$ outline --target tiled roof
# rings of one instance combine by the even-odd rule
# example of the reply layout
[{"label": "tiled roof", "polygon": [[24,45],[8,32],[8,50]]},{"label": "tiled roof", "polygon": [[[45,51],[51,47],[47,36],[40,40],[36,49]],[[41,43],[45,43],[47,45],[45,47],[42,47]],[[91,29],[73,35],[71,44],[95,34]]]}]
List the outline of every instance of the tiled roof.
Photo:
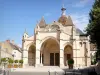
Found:
[{"label": "tiled roof", "polygon": [[18,46],[14,44],[9,42],[10,46],[15,50],[19,50],[17,51],[22,52],[22,49]]},{"label": "tiled roof", "polygon": [[68,19],[66,15],[62,15],[58,20],[58,22],[65,26],[73,25],[73,24],[72,20],[70,16],[68,16]]},{"label": "tiled roof", "polygon": [[84,33],[78,28],[76,28],[76,33],[78,33],[80,35],[84,35]]},{"label": "tiled roof", "polygon": [[41,27],[45,27],[46,25],[46,23],[43,16],[39,23],[40,28]]},{"label": "tiled roof", "polygon": [[62,24],[62,25],[66,25],[67,21],[67,19],[66,15],[62,15],[58,20],[58,22]]}]

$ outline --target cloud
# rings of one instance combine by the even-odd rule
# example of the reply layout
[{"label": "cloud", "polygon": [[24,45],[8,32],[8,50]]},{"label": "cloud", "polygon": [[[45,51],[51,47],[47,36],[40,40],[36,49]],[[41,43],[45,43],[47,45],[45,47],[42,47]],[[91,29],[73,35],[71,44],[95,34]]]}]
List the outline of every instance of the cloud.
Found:
[{"label": "cloud", "polygon": [[89,15],[85,13],[81,14],[77,13],[78,14],[71,14],[72,19],[74,24],[76,24],[74,25],[82,30],[84,30],[88,23],[89,17],[87,16]]},{"label": "cloud", "polygon": [[92,0],[76,0],[76,2],[71,3],[70,6],[75,7],[85,7],[85,6],[90,4],[94,1]]}]

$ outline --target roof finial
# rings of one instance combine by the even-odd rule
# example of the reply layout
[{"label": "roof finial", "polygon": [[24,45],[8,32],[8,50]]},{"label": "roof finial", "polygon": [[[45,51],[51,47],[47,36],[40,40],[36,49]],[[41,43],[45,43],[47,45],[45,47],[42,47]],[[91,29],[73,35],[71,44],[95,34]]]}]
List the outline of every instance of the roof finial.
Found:
[{"label": "roof finial", "polygon": [[64,6],[64,0],[63,0],[62,9],[61,8],[62,12],[62,15],[66,15],[65,11],[66,9]]}]

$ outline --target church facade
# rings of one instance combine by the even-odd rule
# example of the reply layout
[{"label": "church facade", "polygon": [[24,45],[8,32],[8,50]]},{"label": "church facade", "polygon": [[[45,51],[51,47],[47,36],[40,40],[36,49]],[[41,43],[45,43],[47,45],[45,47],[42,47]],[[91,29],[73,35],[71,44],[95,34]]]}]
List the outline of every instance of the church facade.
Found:
[{"label": "church facade", "polygon": [[90,48],[89,37],[83,33],[80,29],[76,28],[76,26],[74,25],[72,20],[70,16],[66,16],[65,11],[66,10],[63,6],[62,10],[61,8],[62,12],[61,17],[57,20],[59,21],[55,21],[50,24],[46,24],[46,23],[43,16],[39,23],[37,23],[36,28],[34,30],[34,36],[29,36],[27,32],[24,33],[22,40],[22,46],[23,50],[22,57],[24,61],[24,65],[33,66],[37,67],[40,66],[54,66],[67,67],[68,65],[67,61],[71,58],[74,59],[74,67],[82,67],[89,66],[91,65],[90,54]]}]

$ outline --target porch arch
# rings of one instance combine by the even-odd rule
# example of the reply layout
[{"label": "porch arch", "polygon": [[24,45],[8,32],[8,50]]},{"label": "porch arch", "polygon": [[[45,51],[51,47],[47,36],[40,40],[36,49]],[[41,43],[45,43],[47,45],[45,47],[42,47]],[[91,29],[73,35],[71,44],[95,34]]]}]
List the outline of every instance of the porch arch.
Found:
[{"label": "porch arch", "polygon": [[51,39],[55,40],[59,45],[59,41],[54,37],[52,36],[48,36],[44,38],[43,38],[41,42],[40,41],[41,46],[46,40]]},{"label": "porch arch", "polygon": [[72,46],[70,45],[66,45],[64,48],[64,65],[67,66],[68,66],[68,62],[67,64],[68,60],[69,59],[73,58],[73,53]]},{"label": "porch arch", "polygon": [[29,66],[35,66],[35,64],[36,58],[35,60],[36,56],[36,48],[34,44],[31,44],[28,49],[28,62]]}]

